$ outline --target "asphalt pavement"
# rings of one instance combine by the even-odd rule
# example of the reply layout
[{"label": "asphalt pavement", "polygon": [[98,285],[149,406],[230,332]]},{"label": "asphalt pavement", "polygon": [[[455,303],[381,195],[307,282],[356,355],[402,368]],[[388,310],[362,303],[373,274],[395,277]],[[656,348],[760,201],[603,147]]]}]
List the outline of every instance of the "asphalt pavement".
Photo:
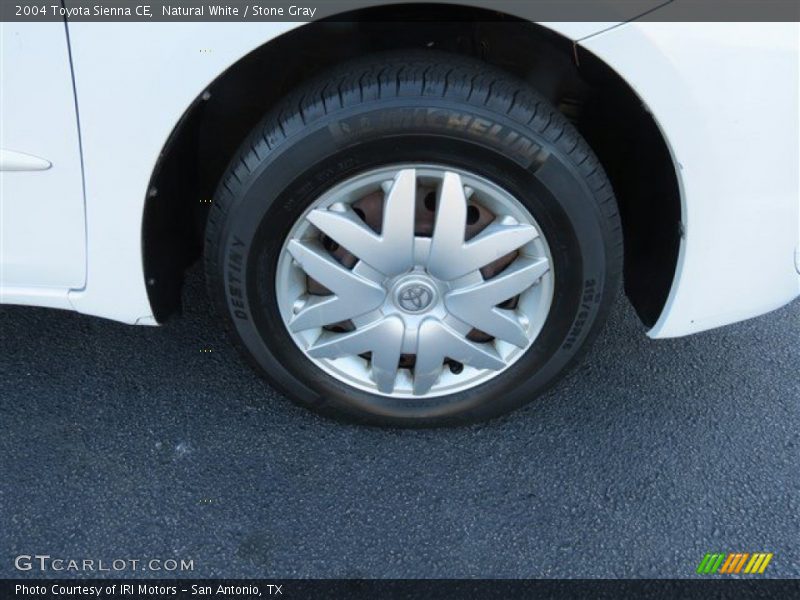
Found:
[{"label": "asphalt pavement", "polygon": [[[200,272],[190,272],[184,315],[162,328],[133,327],[82,315],[37,308],[0,306],[0,577],[19,577],[13,557],[30,554],[77,559],[191,559],[195,570],[177,575],[207,577],[691,577],[706,552],[774,552],[766,576],[800,578],[800,302],[764,317],[682,339],[650,341],[628,303],[620,297],[607,326],[581,367],[543,398],[503,419],[456,430],[383,430],[330,422],[291,404],[247,367],[229,344],[204,295]],[[156,578],[166,573],[150,570],[118,575]]]}]

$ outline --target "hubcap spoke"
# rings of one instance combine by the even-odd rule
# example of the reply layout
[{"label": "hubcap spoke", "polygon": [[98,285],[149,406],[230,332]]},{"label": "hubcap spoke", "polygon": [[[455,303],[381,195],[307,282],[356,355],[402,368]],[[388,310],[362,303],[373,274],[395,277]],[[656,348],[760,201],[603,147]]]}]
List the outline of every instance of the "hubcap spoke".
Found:
[{"label": "hubcap spoke", "polygon": [[398,173],[391,185],[385,202],[381,236],[369,229],[353,210],[348,207],[343,210],[329,209],[318,209],[311,212],[306,218],[326,235],[348,250],[352,254],[387,276],[393,276],[405,271],[413,266],[414,216],[416,189],[416,174],[414,169],[404,169]]},{"label": "hubcap spoke", "polygon": [[538,237],[538,233],[534,227],[524,224],[508,224],[495,221],[468,243],[464,241],[467,221],[467,200],[461,179],[456,173],[447,173],[444,177],[439,196],[438,210],[428,263],[428,270],[434,276],[443,280],[453,280],[475,271],[500,258],[514,251]]},{"label": "hubcap spoke", "polygon": [[392,393],[396,379],[401,352],[404,329],[403,320],[396,316],[392,316],[352,332],[340,334],[323,333],[317,341],[308,350],[309,356],[316,358],[336,358],[372,352],[372,376],[380,391],[386,393]]},{"label": "hubcap spoke", "polygon": [[323,296],[311,297],[304,307],[290,320],[289,329],[296,332],[315,327],[320,327],[341,321],[347,320],[375,309],[383,303],[386,293],[382,286],[347,269],[328,255],[320,245],[292,239],[287,249],[308,275],[333,292],[333,296]]},{"label": "hubcap spoke", "polygon": [[447,280],[453,278],[448,276],[453,269],[453,263],[461,259],[459,253],[463,249],[467,214],[467,202],[461,178],[458,174],[449,172],[444,175],[438,197],[436,217],[427,268],[429,272],[435,277]]},{"label": "hubcap spoke", "polygon": [[495,337],[524,348],[529,340],[526,331],[513,310],[506,310],[496,307],[501,303],[518,295],[539,280],[550,268],[548,258],[538,259],[519,259],[503,272],[490,280],[472,287],[456,290],[447,295],[445,302],[449,312],[466,323]]},{"label": "hubcap spoke", "polygon": [[442,372],[445,358],[449,358],[477,368],[496,370],[504,368],[505,363],[494,348],[488,344],[478,344],[470,341],[440,321],[432,319],[426,319],[419,328],[416,364],[414,370],[414,393],[419,395],[427,393],[438,378]]},{"label": "hubcap spoke", "polygon": [[538,234],[535,228],[529,225],[508,225],[495,222],[490,225],[482,232],[472,240],[464,245],[459,260],[454,262],[451,270],[447,273],[451,279],[456,278],[478,269],[516,250],[536,238]]},{"label": "hubcap spoke", "polygon": [[493,183],[462,170],[426,165],[406,165],[375,169],[342,182],[321,197],[295,225],[277,262],[276,293],[281,314],[294,341],[313,363],[340,381],[371,393],[416,398],[455,393],[485,382],[521,358],[545,323],[553,298],[552,258],[537,225],[523,205]]}]

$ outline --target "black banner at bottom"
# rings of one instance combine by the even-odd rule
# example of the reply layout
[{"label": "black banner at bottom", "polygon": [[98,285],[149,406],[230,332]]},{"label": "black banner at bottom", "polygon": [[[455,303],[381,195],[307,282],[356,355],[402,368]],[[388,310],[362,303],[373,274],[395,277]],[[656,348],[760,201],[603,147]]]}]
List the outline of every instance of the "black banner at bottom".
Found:
[{"label": "black banner at bottom", "polygon": [[647,598],[715,599],[732,598],[800,598],[800,580],[742,580],[720,579],[666,580],[424,580],[338,580],[334,579],[304,580],[202,580],[176,579],[172,580],[80,579],[64,580],[0,579],[0,599],[65,600],[96,598],[107,600],[169,599],[174,600],[213,598],[217,600],[267,598],[324,598],[400,600],[411,599],[417,600],[447,598],[513,599],[518,598],[575,598],[588,599]]}]

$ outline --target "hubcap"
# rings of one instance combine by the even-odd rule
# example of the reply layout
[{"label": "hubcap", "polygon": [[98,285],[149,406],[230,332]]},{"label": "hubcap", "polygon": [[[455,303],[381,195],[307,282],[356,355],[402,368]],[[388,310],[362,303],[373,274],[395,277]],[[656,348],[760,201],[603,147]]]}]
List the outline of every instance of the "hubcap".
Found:
[{"label": "hubcap", "polygon": [[484,178],[462,170],[428,165],[401,165],[368,171],[342,182],[315,201],[289,232],[278,260],[276,292],[281,315],[294,342],[314,364],[341,381],[368,392],[395,397],[434,397],[466,390],[491,379],[517,361],[535,340],[551,308],[553,293],[552,258],[540,229],[525,207],[509,193]]}]

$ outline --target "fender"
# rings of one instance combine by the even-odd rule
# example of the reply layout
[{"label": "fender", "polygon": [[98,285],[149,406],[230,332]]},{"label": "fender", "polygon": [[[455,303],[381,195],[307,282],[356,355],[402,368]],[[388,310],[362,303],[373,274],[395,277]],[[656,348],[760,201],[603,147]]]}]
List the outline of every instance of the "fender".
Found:
[{"label": "fender", "polygon": [[[793,259],[800,239],[800,192],[796,169],[800,161],[798,146],[798,40],[796,23],[686,23],[632,22],[586,39],[581,44],[623,75],[646,105],[661,128],[676,165],[682,203],[683,236],[673,286],[662,314],[648,335],[654,338],[682,336],[760,315],[783,306],[800,294],[800,280]],[[701,55],[714,56],[714,68],[696,58]]]}]

